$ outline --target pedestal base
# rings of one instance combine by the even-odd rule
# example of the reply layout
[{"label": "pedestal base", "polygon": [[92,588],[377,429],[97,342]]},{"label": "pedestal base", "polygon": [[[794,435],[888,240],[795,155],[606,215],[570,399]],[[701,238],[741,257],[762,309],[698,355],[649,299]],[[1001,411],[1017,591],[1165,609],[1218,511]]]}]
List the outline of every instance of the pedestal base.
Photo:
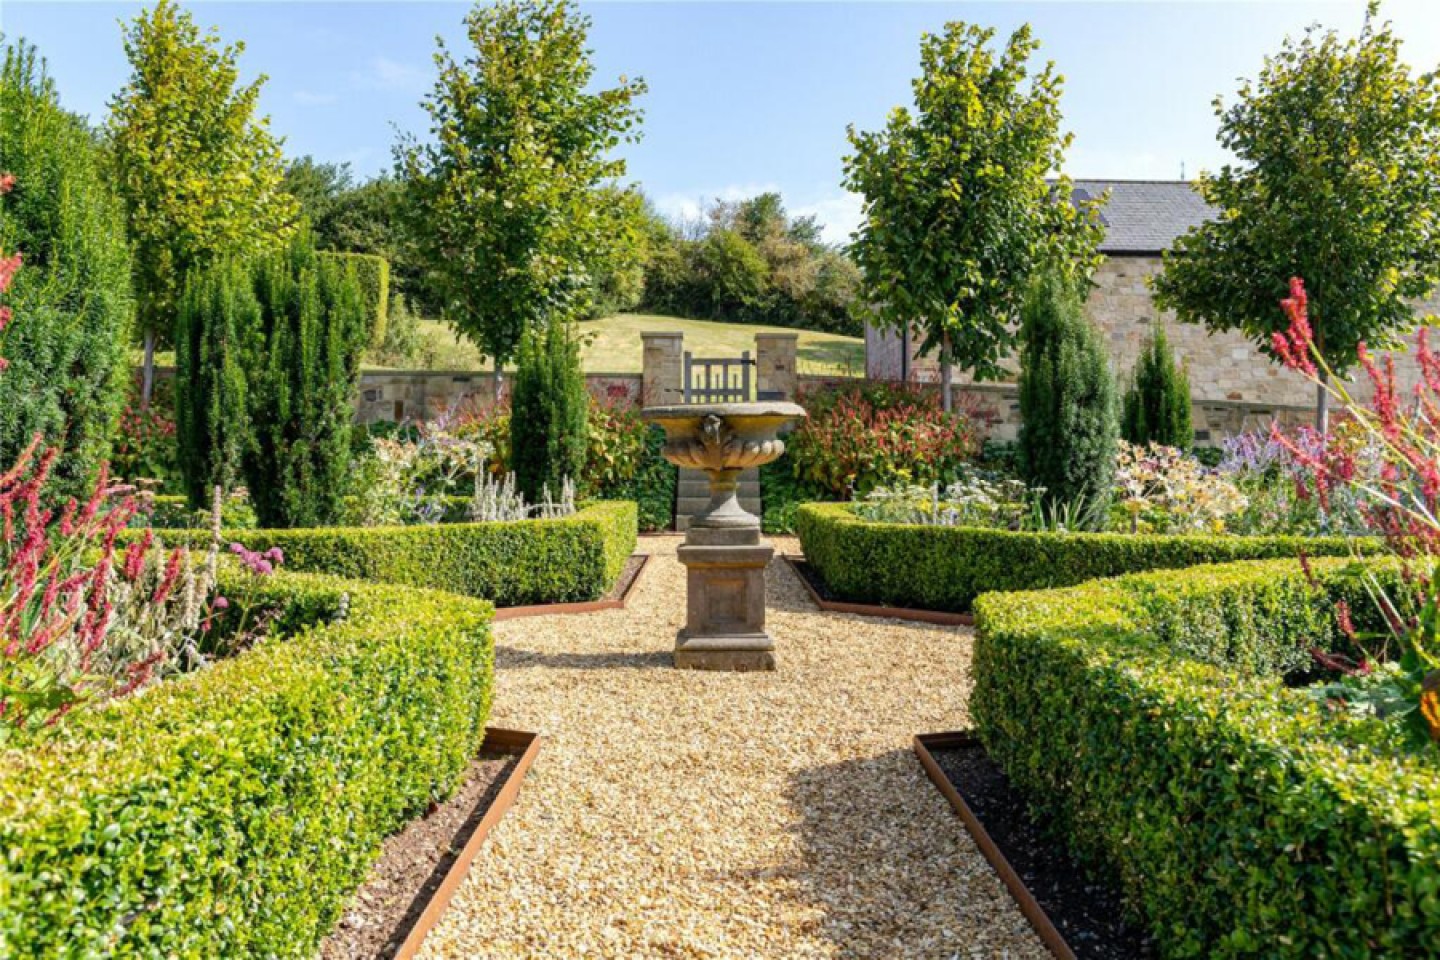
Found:
[{"label": "pedestal base", "polygon": [[761,542],[758,528],[712,530],[692,528],[685,544],[678,549],[678,558],[687,568],[687,625],[678,633],[674,664],[677,668],[738,671],[775,670],[774,642],[765,629],[765,595],[764,572],[773,555],[773,548]]},{"label": "pedestal base", "polygon": [[677,636],[677,642],[674,654],[674,666],[678,669],[708,670],[737,672],[772,671],[776,669],[773,640],[768,635],[723,637],[690,637],[683,628]]}]

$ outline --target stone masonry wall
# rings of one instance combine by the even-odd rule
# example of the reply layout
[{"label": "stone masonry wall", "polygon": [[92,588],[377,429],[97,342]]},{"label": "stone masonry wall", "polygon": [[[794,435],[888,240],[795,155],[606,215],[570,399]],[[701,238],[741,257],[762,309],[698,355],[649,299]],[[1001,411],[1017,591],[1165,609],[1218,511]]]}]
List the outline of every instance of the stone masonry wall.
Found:
[{"label": "stone masonry wall", "polygon": [[[1119,256],[1106,259],[1095,276],[1096,286],[1087,303],[1087,313],[1105,338],[1119,382],[1127,382],[1142,346],[1157,321],[1163,321],[1178,359],[1188,367],[1194,403],[1197,432],[1232,432],[1235,424],[1249,424],[1283,414],[1282,419],[1304,422],[1303,412],[1314,408],[1315,388],[1261,353],[1238,332],[1210,333],[1201,325],[1177,323],[1173,313],[1156,309],[1146,281],[1161,269],[1161,258],[1150,256]],[[873,378],[894,379],[899,378],[899,338],[867,330],[867,374]],[[930,357],[912,357],[912,377],[922,382],[939,382],[938,364]],[[1412,356],[1396,355],[1397,379],[1408,389],[1419,377]],[[981,394],[1014,394],[1003,385],[975,385],[957,370],[955,384]],[[1440,296],[1415,304],[1418,315],[1440,314]],[[1370,393],[1364,384],[1355,391],[1364,398]]]}]

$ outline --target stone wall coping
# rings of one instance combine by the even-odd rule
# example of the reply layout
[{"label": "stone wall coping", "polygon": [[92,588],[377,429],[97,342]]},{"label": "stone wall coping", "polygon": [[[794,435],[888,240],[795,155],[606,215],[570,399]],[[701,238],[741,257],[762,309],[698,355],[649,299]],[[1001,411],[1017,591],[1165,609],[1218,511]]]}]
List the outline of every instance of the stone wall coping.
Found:
[{"label": "stone wall coping", "polygon": [[684,335],[682,331],[675,331],[671,332],[663,331],[642,331],[640,334],[642,340],[651,339],[683,339]]},{"label": "stone wall coping", "polygon": [[756,340],[766,339],[783,340],[798,340],[799,335],[798,332],[758,332],[753,335]]}]

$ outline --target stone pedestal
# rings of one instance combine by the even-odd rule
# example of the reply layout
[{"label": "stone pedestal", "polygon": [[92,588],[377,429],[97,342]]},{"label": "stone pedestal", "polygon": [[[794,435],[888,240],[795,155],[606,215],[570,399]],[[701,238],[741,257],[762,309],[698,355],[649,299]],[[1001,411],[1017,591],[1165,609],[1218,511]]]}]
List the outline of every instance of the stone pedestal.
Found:
[{"label": "stone pedestal", "polygon": [[693,526],[678,551],[679,561],[687,567],[687,623],[678,633],[674,659],[676,668],[736,671],[775,670],[774,641],[765,629],[765,570],[774,553],[772,546],[761,542],[759,527],[706,528]]},{"label": "stone pedestal", "polygon": [[692,517],[685,544],[678,549],[678,560],[687,567],[687,625],[678,634],[674,661],[677,668],[738,671],[775,670],[774,642],[765,629],[765,571],[774,549],[761,541],[760,519],[744,510],[736,496],[740,472],[771,462],[784,453],[784,442],[777,436],[781,429],[806,417],[803,408],[787,402],[752,403],[648,406],[641,416],[665,429],[664,457],[679,467],[704,470],[709,478],[710,502]]}]

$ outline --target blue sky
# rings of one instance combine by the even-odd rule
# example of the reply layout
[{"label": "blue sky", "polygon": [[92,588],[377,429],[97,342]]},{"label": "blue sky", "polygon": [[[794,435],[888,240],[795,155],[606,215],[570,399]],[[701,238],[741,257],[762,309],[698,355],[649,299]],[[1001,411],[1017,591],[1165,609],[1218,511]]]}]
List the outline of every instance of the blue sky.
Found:
[{"label": "blue sky", "polygon": [[[1357,32],[1365,4],[1357,2],[1265,3],[1055,2],[1041,3],[591,3],[582,7],[594,20],[591,39],[601,83],[625,74],[643,76],[649,84],[643,142],[625,149],[631,175],[665,212],[692,213],[702,200],[779,189],[793,211],[818,214],[831,240],[842,241],[858,217],[859,202],[840,188],[846,124],[877,128],[891,107],[908,101],[921,33],[957,18],[993,26],[1003,35],[1027,20],[1068,81],[1062,109],[1076,139],[1066,166],[1071,174],[1087,177],[1171,178],[1222,162],[1211,104],[1215,94],[1232,95],[1239,77],[1256,75],[1265,54],[1312,21]],[[350,163],[364,176],[388,167],[396,128],[423,132],[426,123],[417,103],[430,84],[435,35],[460,50],[466,2],[206,2],[189,4],[199,22],[245,44],[243,76],[268,75],[261,103],[289,154]],[[98,120],[127,75],[118,22],[139,11],[139,3],[0,0],[0,32],[34,41],[48,61],[66,107]],[[1440,66],[1440,1],[1392,0],[1384,9],[1405,39],[1405,58],[1420,70]]]}]

